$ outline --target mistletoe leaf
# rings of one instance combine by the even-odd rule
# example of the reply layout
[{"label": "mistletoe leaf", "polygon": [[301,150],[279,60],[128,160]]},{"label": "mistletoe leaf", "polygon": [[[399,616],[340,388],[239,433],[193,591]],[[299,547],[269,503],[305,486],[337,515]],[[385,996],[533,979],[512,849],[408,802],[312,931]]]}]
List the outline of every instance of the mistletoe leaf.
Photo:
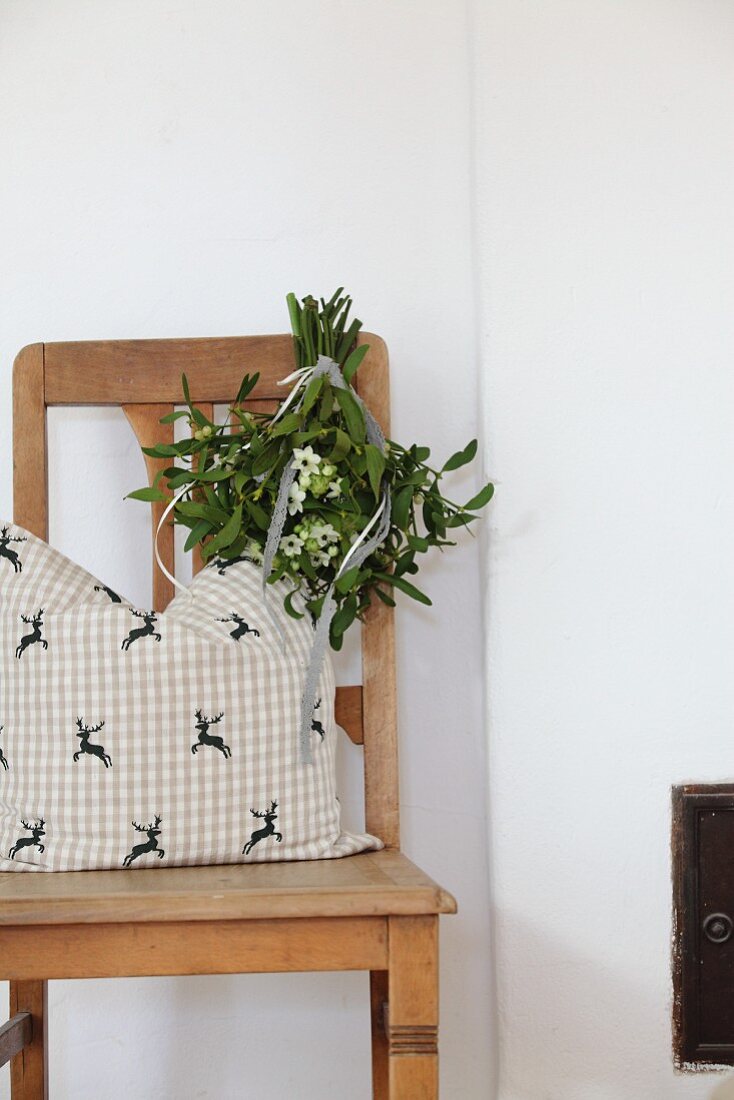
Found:
[{"label": "mistletoe leaf", "polygon": [[270,432],[271,437],[275,438],[290,434],[300,428],[302,419],[298,413],[289,413],[282,418]]},{"label": "mistletoe leaf", "polygon": [[293,606],[292,601],[294,597],[298,592],[298,589],[293,589],[284,597],[284,607],[289,616],[297,620],[303,619],[304,617],[303,613],[298,612]]},{"label": "mistletoe leaf", "polygon": [[335,428],[335,443],[328,457],[332,463],[337,463],[344,459],[351,449],[351,442],[349,437],[341,428]]},{"label": "mistletoe leaf", "polygon": [[268,531],[270,524],[270,518],[265,510],[254,501],[250,499],[246,499],[244,503],[246,510],[261,530]]},{"label": "mistletoe leaf", "polygon": [[427,606],[432,606],[432,602],[428,596],[403,577],[392,574],[374,573],[375,577],[384,582],[390,584],[399,589],[417,601]]},{"label": "mistletoe leaf", "polygon": [[169,499],[163,491],[153,486],[150,486],[129,492],[125,499],[131,499],[149,502],[161,502]]},{"label": "mistletoe leaf", "polygon": [[234,402],[235,405],[238,405],[245,401],[250,392],[254,389],[260,376],[258,371],[252,376],[246,375],[244,376]]},{"label": "mistletoe leaf", "polygon": [[361,408],[350,390],[337,387],[335,391],[335,396],[343,414],[349,436],[353,442],[360,444],[364,442],[366,431],[364,416]]},{"label": "mistletoe leaf", "polygon": [[373,590],[379,599],[388,606],[392,608],[396,607],[396,602],[386,593],[385,593],[381,587],[375,586]]},{"label": "mistletoe leaf", "polygon": [[207,546],[208,556],[225,548],[231,545],[238,536],[240,532],[242,517],[242,503],[236,505],[232,514],[229,520]]},{"label": "mistletoe leaf", "polygon": [[376,499],[379,498],[382,477],[385,471],[386,463],[385,455],[379,448],[372,444],[367,443],[365,447],[366,466],[370,484]]},{"label": "mistletoe leaf", "polygon": [[473,438],[466,447],[452,455],[443,466],[442,472],[449,472],[457,469],[467,464],[473,460],[476,455],[477,449],[477,440]]},{"label": "mistletoe leaf", "polygon": [[280,445],[277,441],[268,444],[255,460],[252,467],[252,474],[256,477],[270,472],[275,465],[280,454]]},{"label": "mistletoe leaf", "polygon": [[191,530],[184,545],[184,551],[187,552],[200,542],[212,530],[212,526],[210,522],[202,519],[197,522]]},{"label": "mistletoe leaf", "polygon": [[322,375],[310,379],[306,387],[303,400],[301,407],[301,413],[305,416],[311,409],[319,398],[324,382],[324,376]]},{"label": "mistletoe leaf", "polygon": [[403,532],[406,528],[408,523],[408,519],[413,498],[413,490],[411,486],[406,486],[398,491],[393,497],[392,502],[392,523]]},{"label": "mistletoe leaf", "polygon": [[468,501],[464,506],[464,510],[469,511],[476,511],[486,506],[492,498],[494,491],[494,485],[490,482],[485,485],[483,489]]},{"label": "mistletoe leaf", "polygon": [[358,347],[349,355],[344,364],[343,371],[343,376],[346,382],[350,384],[355,374],[369,350],[369,344],[363,344]]}]

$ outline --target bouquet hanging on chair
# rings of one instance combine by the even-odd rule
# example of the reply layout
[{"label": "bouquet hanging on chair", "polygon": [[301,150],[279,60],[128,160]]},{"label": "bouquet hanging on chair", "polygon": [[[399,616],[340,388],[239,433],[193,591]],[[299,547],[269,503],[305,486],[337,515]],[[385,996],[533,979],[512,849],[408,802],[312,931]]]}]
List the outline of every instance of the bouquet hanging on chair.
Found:
[{"label": "bouquet hanging on chair", "polygon": [[394,589],[428,605],[431,601],[409,578],[418,573],[420,557],[433,547],[452,546],[451,533],[472,523],[494,493],[490,482],[462,506],[445,498],[440,488],[444,475],[473,461],[478,447],[475,439],[438,468],[430,463],[430,448],[416,445],[405,447],[385,437],[351,384],[370,347],[357,341],[362,322],[349,319],[352,301],[340,288],[329,301],[288,296],[296,370],[282,382],[292,386],[275,413],[249,411],[244,404],[258,381],[258,374],[245,376],[224,424],[216,424],[192,403],[184,375],[182,388],[186,409],[169,414],[162,422],[187,417],[193,434],[182,442],[143,449],[147,455],[174,460],[150,486],[129,494],[138,500],[170,500],[174,521],[189,528],[186,550],[200,544],[204,561],[248,559],[262,566],[266,582],[288,581],[284,604],[289,614],[299,619],[304,613],[293,604],[295,594],[316,622],[323,616],[332,648],[340,649],[344,633],[376,598],[392,606]]}]

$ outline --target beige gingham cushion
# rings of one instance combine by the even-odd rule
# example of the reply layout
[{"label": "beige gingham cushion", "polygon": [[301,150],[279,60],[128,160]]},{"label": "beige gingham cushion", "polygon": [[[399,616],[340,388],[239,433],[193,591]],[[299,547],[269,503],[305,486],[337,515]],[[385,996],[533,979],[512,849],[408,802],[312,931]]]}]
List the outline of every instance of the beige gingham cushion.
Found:
[{"label": "beige gingham cushion", "polygon": [[334,678],[330,661],[325,662],[312,732],[313,764],[299,760],[300,693],[313,634],[308,615],[296,622],[284,612],[277,585],[270,602],[286,637],[285,652],[263,606],[259,568],[247,561],[209,566],[159,615],[133,607],[53,548],[20,528],[6,524],[0,538],[0,870],[77,870],[335,858],[383,846],[375,837],[342,833],[335,784]]}]

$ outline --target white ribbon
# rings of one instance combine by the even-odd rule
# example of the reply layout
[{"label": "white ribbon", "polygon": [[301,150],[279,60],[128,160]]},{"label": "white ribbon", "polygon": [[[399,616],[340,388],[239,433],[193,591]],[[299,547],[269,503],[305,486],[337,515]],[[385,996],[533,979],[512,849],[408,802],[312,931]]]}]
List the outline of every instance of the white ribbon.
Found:
[{"label": "white ribbon", "polygon": [[[333,581],[324,596],[306,674],[301,707],[300,743],[302,763],[312,762],[310,734],[318,682],[328,641],[330,624],[336,609],[334,590],[336,581],[345,571],[348,565],[360,565],[384,540],[389,530],[390,516],[390,500],[388,491],[383,488],[381,501],[375,513],[348,551]],[[292,461],[283,470],[263,556],[262,585],[263,600],[267,611],[283,641],[284,636],[268,600],[267,584],[285,523],[289,491],[295,477]],[[320,355],[315,366],[299,368],[281,382],[294,382],[293,388],[278,412],[278,417],[295,402],[296,412],[305,397],[304,388],[313,377],[326,376],[333,386],[350,389],[337,363],[328,357]],[[378,424],[359,396],[352,390],[353,397],[362,409],[368,441],[385,453],[385,438]]]},{"label": "white ribbon", "polygon": [[193,596],[188,586],[179,582],[175,577],[168,569],[162,560],[159,550],[159,536],[164,523],[168,516],[185,493],[189,491],[190,486],[187,484],[178,491],[171,499],[162,513],[158,522],[154,538],[154,553],[156,561],[161,571],[174,587],[186,593],[193,599]]}]

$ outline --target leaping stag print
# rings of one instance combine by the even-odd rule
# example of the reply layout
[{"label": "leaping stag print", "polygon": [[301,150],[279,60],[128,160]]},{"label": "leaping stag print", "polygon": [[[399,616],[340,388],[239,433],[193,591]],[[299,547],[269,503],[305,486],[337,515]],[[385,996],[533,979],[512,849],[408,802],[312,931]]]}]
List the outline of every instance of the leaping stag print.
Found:
[{"label": "leaping stag print", "polygon": [[[323,741],[325,737],[325,731],[321,721],[314,717],[313,716],[311,724],[311,731],[318,733]],[[314,711],[320,708],[322,701],[320,697],[314,704]]]},{"label": "leaping stag print", "polygon": [[224,755],[225,759],[231,756],[231,750],[229,746],[224,743],[222,736],[212,735],[208,733],[209,727],[220,722],[224,716],[223,712],[213,717],[209,718],[204,716],[201,710],[196,710],[195,715],[197,719],[195,726],[198,732],[198,740],[191,747],[191,752],[195,755],[201,746],[211,746],[219,750]]},{"label": "leaping stag print", "polygon": [[104,721],[93,727],[89,727],[84,724],[83,716],[75,720],[79,731],[75,735],[80,738],[80,747],[78,751],[73,754],[73,761],[76,763],[83,754],[88,754],[99,758],[104,764],[105,768],[111,767],[112,763],[111,758],[104,750],[102,745],[94,744],[90,743],[89,739],[91,734],[98,732],[104,727],[105,723]]},{"label": "leaping stag print", "polygon": [[32,824],[21,818],[21,823],[24,828],[32,833],[32,837],[22,837],[17,840],[15,844],[9,851],[9,858],[14,859],[17,852],[22,848],[30,846],[37,846],[40,854],[44,852],[45,848],[39,837],[45,836],[44,824],[46,823],[43,818]]},{"label": "leaping stag print", "polygon": [[155,851],[159,858],[164,858],[165,851],[158,847],[158,838],[161,832],[159,827],[162,819],[160,815],[156,815],[154,822],[146,825],[141,825],[133,821],[132,826],[138,832],[146,833],[148,838],[147,842],[139,844],[133,846],[131,852],[126,855],[123,861],[123,867],[129,867],[134,860],[147,853]]},{"label": "leaping stag print", "polygon": [[41,635],[41,628],[43,624],[44,609],[40,608],[34,615],[29,616],[21,615],[21,618],[24,623],[32,625],[32,629],[31,633],[24,635],[16,649],[15,654],[16,658],[20,659],[24,651],[30,646],[36,643],[40,643],[44,651],[48,649],[48,642]]},{"label": "leaping stag print", "polygon": [[252,560],[248,555],[240,555],[227,559],[218,557],[213,560],[210,564],[211,567],[216,569],[217,573],[221,576],[225,576],[225,570],[231,566],[241,562]]},{"label": "leaping stag print", "polygon": [[122,601],[121,597],[113,590],[104,584],[96,584],[94,587],[94,591],[99,592],[105,592],[109,598],[113,603],[121,603]]},{"label": "leaping stag print", "polygon": [[8,559],[13,566],[15,574],[22,572],[22,564],[15,550],[10,549],[9,543],[21,543],[27,541],[27,537],[13,537],[8,534],[8,527],[6,524],[0,532],[0,557],[4,557]]},{"label": "leaping stag print", "polygon": [[237,642],[245,635],[251,634],[258,638],[260,637],[260,632],[256,629],[250,627],[238,613],[232,612],[228,618],[217,618],[215,621],[225,623],[232,623],[236,624],[234,629],[230,633],[230,637]]},{"label": "leaping stag print", "polygon": [[282,833],[276,831],[273,823],[277,818],[276,810],[278,805],[277,801],[272,800],[270,810],[261,812],[251,808],[250,813],[256,818],[264,819],[265,823],[263,828],[253,831],[249,841],[243,849],[243,854],[247,855],[256,844],[273,835],[278,843],[282,842]]},{"label": "leaping stag print", "polygon": [[[5,771],[9,770],[9,764],[6,758],[3,753],[1,746],[0,748],[0,765]],[[0,734],[3,730],[5,726],[0,726]]]},{"label": "leaping stag print", "polygon": [[157,613],[154,611],[139,611],[133,608],[130,608],[131,613],[135,616],[144,620],[144,626],[137,628],[132,628],[127,637],[122,641],[121,649],[127,651],[133,642],[145,637],[152,636],[157,642],[161,642],[161,634],[155,631],[155,626],[157,619]]}]

